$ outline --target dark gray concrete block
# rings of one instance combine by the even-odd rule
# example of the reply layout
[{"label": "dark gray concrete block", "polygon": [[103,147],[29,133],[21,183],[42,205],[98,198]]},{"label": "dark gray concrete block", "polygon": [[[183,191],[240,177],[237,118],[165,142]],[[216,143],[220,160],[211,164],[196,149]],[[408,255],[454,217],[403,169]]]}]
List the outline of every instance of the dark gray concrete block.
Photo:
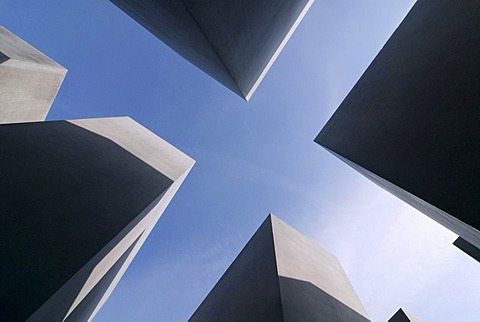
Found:
[{"label": "dark gray concrete block", "polygon": [[225,273],[215,287],[190,319],[190,321],[273,321],[282,321],[283,317],[276,265],[272,227],[269,220],[262,225]]},{"label": "dark gray concrete block", "polygon": [[480,96],[480,0],[440,1],[419,0],[322,130],[315,141],[371,180],[476,246],[480,247],[480,137],[479,113]]},{"label": "dark gray concrete block", "polygon": [[1,316],[13,321],[63,321],[71,315],[92,317],[108,296],[176,191],[193,164],[192,160],[129,118],[100,119],[0,125],[0,211],[2,218],[1,235],[3,239],[1,252],[2,276],[7,276],[0,288]]},{"label": "dark gray concrete block", "polygon": [[400,308],[388,321],[389,322],[421,322],[411,314]]},{"label": "dark gray concrete block", "polygon": [[480,262],[480,248],[477,247],[460,237],[458,237],[454,242],[453,244],[464,252],[469,255],[474,259]]},{"label": "dark gray concrete block", "polygon": [[262,1],[248,0],[221,1],[217,0],[172,0],[168,1],[156,0],[110,0],[116,5],[183,57],[240,96],[249,100],[311,5],[314,0],[266,0]]},{"label": "dark gray concrete block", "polygon": [[202,321],[250,321],[254,322],[275,321],[355,321],[362,322],[369,321],[368,316],[336,257],[317,246],[310,240],[271,214],[261,226],[189,320],[193,322]]},{"label": "dark gray concrete block", "polygon": [[5,28],[0,25],[0,123],[13,123],[43,121],[46,117],[50,108],[67,72],[66,69],[16,36]]}]

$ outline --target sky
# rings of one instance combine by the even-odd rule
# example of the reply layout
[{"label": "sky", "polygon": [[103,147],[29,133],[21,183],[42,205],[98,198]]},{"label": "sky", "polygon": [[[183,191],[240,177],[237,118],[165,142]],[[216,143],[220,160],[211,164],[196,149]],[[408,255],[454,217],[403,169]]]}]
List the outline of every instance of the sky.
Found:
[{"label": "sky", "polygon": [[183,59],[107,0],[66,1],[62,0],[0,0],[0,23],[69,70],[48,116],[48,120],[119,116],[129,116],[196,160],[196,164],[107,302],[93,321],[185,321],[189,318],[269,213],[273,213],[338,257],[372,321],[387,321],[401,306],[422,321],[476,322],[480,313],[480,270],[477,262],[450,244],[457,238],[454,234],[375,185],[312,141],[413,5],[414,0],[316,0],[300,25],[249,102],[243,100]]}]

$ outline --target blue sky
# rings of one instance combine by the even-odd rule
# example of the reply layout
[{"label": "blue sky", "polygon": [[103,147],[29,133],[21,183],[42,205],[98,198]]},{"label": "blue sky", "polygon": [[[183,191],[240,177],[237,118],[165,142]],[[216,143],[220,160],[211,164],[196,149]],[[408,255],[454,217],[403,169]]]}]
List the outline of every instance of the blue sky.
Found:
[{"label": "blue sky", "polygon": [[372,320],[385,321],[401,306],[423,321],[478,321],[480,297],[480,271],[478,263],[451,245],[456,236],[373,184],[314,143],[314,138],[378,52],[413,4],[414,0],[356,0],[316,1],[248,104],[180,57],[107,0],[66,1],[62,0],[0,0],[0,23],[70,70],[50,111],[48,119],[69,119],[128,115],[195,159],[197,163],[108,301],[94,321],[186,321],[217,281],[267,215],[272,212],[338,256]]}]

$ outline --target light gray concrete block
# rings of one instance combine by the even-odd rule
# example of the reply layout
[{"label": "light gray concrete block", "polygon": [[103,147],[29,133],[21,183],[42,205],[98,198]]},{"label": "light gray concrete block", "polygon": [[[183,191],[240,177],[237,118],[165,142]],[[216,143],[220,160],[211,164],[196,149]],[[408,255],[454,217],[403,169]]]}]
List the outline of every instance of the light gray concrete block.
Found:
[{"label": "light gray concrete block", "polygon": [[273,321],[329,321],[360,322],[369,321],[368,316],[337,258],[271,214],[265,221],[191,317],[189,322],[218,321],[250,321],[254,322]]},{"label": "light gray concrete block", "polygon": [[480,11],[480,0],[439,1],[418,0],[406,17],[317,137],[315,141],[369,179],[479,248],[480,244],[480,114]]},{"label": "light gray concrete block", "polygon": [[64,321],[91,320],[107,299],[194,164],[193,160],[128,117],[0,125],[0,195],[0,212],[2,216],[2,235],[5,239],[1,250],[2,274],[10,278],[2,280],[0,291],[1,315],[11,321]]},{"label": "light gray concrete block", "polygon": [[16,36],[5,28],[0,25],[0,123],[12,123],[44,121],[67,72],[66,69]]},{"label": "light gray concrete block", "polygon": [[387,321],[390,322],[421,322],[411,314],[401,308]]},{"label": "light gray concrete block", "polygon": [[171,1],[151,0],[110,0],[116,5],[183,57],[231,90],[245,99],[249,100],[312,4],[314,0],[237,0],[231,1],[209,0],[175,0]]}]

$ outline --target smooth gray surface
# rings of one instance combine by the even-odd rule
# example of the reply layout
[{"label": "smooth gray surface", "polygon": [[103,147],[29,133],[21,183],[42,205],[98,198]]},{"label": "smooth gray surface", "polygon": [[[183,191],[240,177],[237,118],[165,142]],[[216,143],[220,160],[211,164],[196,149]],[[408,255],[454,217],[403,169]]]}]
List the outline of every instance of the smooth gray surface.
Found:
[{"label": "smooth gray surface", "polygon": [[300,321],[355,321],[362,322],[369,321],[366,313],[336,257],[322,249],[295,230],[274,216],[270,214],[255,234],[193,315],[189,321]]},{"label": "smooth gray surface", "polygon": [[293,322],[300,321],[352,322],[366,322],[370,321],[362,315],[313,284],[305,281],[279,276],[279,280],[282,297],[282,304],[284,316],[284,321],[289,321]]},{"label": "smooth gray surface", "polygon": [[6,253],[3,271],[9,277],[3,290],[8,296],[4,299],[8,311],[6,316],[15,316],[23,320],[28,317],[110,240],[173,182],[111,141],[64,121],[56,122],[7,125],[0,125],[0,166],[3,170],[0,175],[0,207],[3,219]]},{"label": "smooth gray surface", "polygon": [[[2,273],[0,315],[10,320],[48,321],[62,321],[70,314],[86,316],[96,312],[106,299],[171,199],[193,164],[192,160],[156,136],[128,118],[112,118],[108,119],[73,121],[81,125],[65,121],[0,125],[0,167],[5,170],[0,173],[0,211],[2,218]],[[130,134],[127,140],[124,134]]]},{"label": "smooth gray surface", "polygon": [[0,123],[13,123],[40,121],[44,121],[67,72],[66,69],[16,36],[5,28],[0,25]]},{"label": "smooth gray surface", "polygon": [[269,68],[312,2],[314,0],[235,0],[229,1],[207,0],[198,1],[182,0],[142,0],[138,1],[128,0],[110,0],[183,57],[237,94],[248,100]]},{"label": "smooth gray surface", "polygon": [[434,1],[419,0],[317,137],[315,141],[340,158],[373,181],[480,248],[480,127],[479,121],[480,84],[480,0]]},{"label": "smooth gray surface", "polygon": [[273,240],[272,225],[268,217],[241,252],[189,320],[191,322],[202,322],[221,321],[243,322],[284,321],[283,316],[277,272]]},{"label": "smooth gray surface", "polygon": [[419,320],[401,308],[387,321],[390,322],[420,322]]},{"label": "smooth gray surface", "polygon": [[116,5],[167,45],[184,58],[237,94],[241,96],[241,92],[222,62],[218,55],[212,47],[204,34],[195,21],[182,0],[110,0]]},{"label": "smooth gray surface", "polygon": [[480,262],[480,248],[477,247],[460,237],[455,240],[453,244],[471,257],[479,262]]},{"label": "smooth gray surface", "polygon": [[65,320],[65,322],[87,321],[94,311],[98,303],[101,299],[110,285],[111,285],[116,275],[117,275],[138,241],[138,237],[137,239],[117,261],[100,280],[95,286],[73,311]]}]

